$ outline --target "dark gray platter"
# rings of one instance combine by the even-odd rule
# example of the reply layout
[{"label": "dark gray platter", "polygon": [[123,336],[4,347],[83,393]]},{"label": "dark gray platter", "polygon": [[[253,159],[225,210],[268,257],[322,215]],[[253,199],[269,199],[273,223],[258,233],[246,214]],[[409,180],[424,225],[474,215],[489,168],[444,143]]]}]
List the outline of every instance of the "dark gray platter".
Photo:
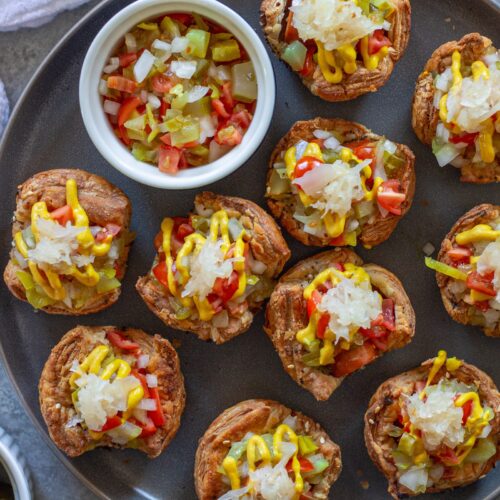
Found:
[{"label": "dark gray platter", "polygon": [[[435,47],[474,30],[491,37],[499,47],[498,28],[500,17],[492,5],[478,0],[413,0],[413,29],[409,49],[387,85],[378,92],[347,103],[328,104],[311,95],[292,73],[272,55],[278,89],[274,120],[265,141],[250,161],[233,175],[209,187],[212,191],[249,198],[264,206],[263,191],[268,158],[274,145],[296,120],[320,116],[345,118],[360,122],[394,140],[409,145],[417,155],[417,192],[413,207],[388,242],[371,251],[358,249],[364,259],[388,267],[403,280],[417,314],[417,332],[412,345],[387,355],[345,381],[328,403],[320,403],[289,379],[262,328],[262,313],[257,317],[251,331],[222,346],[203,343],[191,335],[169,329],[149,312],[133,288],[138,276],[147,272],[154,255],[152,241],[164,214],[184,214],[191,209],[195,191],[168,192],[136,184],[113,169],[98,154],[86,134],[78,107],[78,77],[86,50],[102,25],[129,1],[107,0],[95,8],[60,42],[36,74],[18,104],[0,149],[0,169],[5,177],[0,186],[2,268],[7,262],[11,236],[10,224],[17,185],[35,172],[56,167],[80,167],[104,176],[128,193],[133,205],[133,229],[137,232],[120,301],[107,311],[79,319],[35,314],[30,306],[12,298],[5,286],[1,286],[0,337],[3,357],[12,380],[28,413],[62,463],[97,495],[113,498],[165,498],[178,500],[195,498],[192,478],[195,446],[209,424],[223,409],[241,400],[258,397],[275,399],[318,420],[342,449],[343,472],[331,491],[331,498],[370,499],[387,497],[385,480],[369,460],[363,441],[363,415],[372,394],[384,379],[413,367],[442,348],[479,366],[500,383],[499,341],[486,337],[477,329],[458,325],[448,317],[441,302],[432,272],[424,268],[422,248],[429,241],[437,248],[456,218],[480,202],[500,203],[498,185],[478,186],[459,184],[457,171],[451,167],[439,169],[430,150],[419,143],[410,127],[410,108],[414,82]],[[181,428],[170,447],[153,462],[138,452],[98,450],[71,461],[62,455],[49,440],[38,406],[38,379],[47,355],[62,335],[78,323],[94,325],[113,324],[134,326],[178,340],[188,397]],[[444,495],[440,498],[469,499],[493,499],[500,495],[500,475],[498,470],[472,486]],[[260,35],[258,1],[224,0],[252,24]],[[287,238],[293,253],[291,264],[316,252]]]}]

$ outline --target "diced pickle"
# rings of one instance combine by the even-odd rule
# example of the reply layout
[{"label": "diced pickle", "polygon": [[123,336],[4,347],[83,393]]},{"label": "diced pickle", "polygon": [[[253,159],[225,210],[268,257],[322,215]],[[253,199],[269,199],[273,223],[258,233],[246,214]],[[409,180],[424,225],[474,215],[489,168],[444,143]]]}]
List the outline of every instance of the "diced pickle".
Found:
[{"label": "diced pickle", "polygon": [[231,70],[232,84],[232,92],[234,97],[240,101],[249,103],[256,99],[258,91],[256,77],[252,63],[249,61],[247,62],[233,65]]},{"label": "diced pickle", "polygon": [[307,53],[307,49],[304,44],[297,40],[286,46],[281,55],[282,59],[290,65],[293,70],[298,71],[302,70],[304,66],[306,58]]},{"label": "diced pickle", "polygon": [[185,52],[191,56],[203,59],[206,57],[207,51],[209,45],[210,39],[210,33],[199,29],[192,29],[185,35],[189,42],[188,47]]},{"label": "diced pickle", "polygon": [[180,36],[180,31],[179,27],[176,22],[171,19],[170,17],[166,16],[165,16],[162,21],[160,25],[161,29],[164,33],[168,35],[172,38]]},{"label": "diced pickle", "polygon": [[230,39],[217,42],[212,47],[212,59],[216,62],[227,62],[236,60],[241,57],[240,48],[238,42],[234,39]]},{"label": "diced pickle", "polygon": [[192,103],[188,103],[184,108],[184,113],[186,116],[189,115],[196,117],[200,117],[205,116],[210,114],[212,110],[211,105],[211,101],[210,97],[206,96]]},{"label": "diced pickle", "polygon": [[171,133],[171,142],[174,147],[198,140],[200,137],[200,125],[198,121],[193,120],[191,121],[186,121],[183,127],[178,131]]}]

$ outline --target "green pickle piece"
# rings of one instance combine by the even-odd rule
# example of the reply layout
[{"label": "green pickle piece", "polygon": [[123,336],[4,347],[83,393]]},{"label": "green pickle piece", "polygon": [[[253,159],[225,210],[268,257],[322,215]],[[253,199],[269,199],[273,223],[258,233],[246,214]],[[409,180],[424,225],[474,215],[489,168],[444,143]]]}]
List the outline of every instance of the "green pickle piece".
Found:
[{"label": "green pickle piece", "polygon": [[240,48],[238,42],[234,39],[225,40],[216,42],[212,47],[212,59],[216,62],[228,62],[236,60],[241,57]]},{"label": "green pickle piece", "polygon": [[210,33],[206,31],[199,29],[192,29],[185,35],[189,42],[188,47],[185,52],[191,56],[203,59],[206,57],[207,52],[210,40]]},{"label": "green pickle piece", "polygon": [[293,42],[286,46],[281,55],[282,59],[289,64],[294,71],[299,71],[303,69],[305,62],[307,54],[307,49],[304,44],[297,40]]},{"label": "green pickle piece", "polygon": [[249,61],[247,62],[233,65],[231,69],[232,87],[232,93],[234,97],[240,101],[247,103],[253,102],[257,98],[258,88],[254,68],[252,63]]}]

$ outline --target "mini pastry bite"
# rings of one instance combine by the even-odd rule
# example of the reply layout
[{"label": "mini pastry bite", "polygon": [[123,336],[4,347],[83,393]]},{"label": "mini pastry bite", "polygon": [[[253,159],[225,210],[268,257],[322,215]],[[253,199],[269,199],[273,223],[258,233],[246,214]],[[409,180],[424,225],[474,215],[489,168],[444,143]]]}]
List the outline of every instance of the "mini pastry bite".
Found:
[{"label": "mini pastry bite", "polygon": [[309,391],[319,400],[327,400],[347,375],[360,369],[388,351],[401,348],[411,341],[415,331],[415,314],[401,282],[389,271],[374,264],[364,264],[359,256],[347,249],[338,249],[313,256],[300,262],[281,277],[271,296],[266,312],[265,330],[272,341],[288,374],[300,385]]},{"label": "mini pastry bite", "polygon": [[436,271],[436,278],[446,310],[456,322],[481,326],[486,335],[500,337],[500,206],[483,204],[473,208],[457,221],[442,243],[437,260],[426,257],[426,265]]},{"label": "mini pastry bite", "polygon": [[43,369],[39,385],[39,396],[42,415],[47,425],[50,436],[56,445],[70,457],[78,456],[97,447],[132,448],[145,452],[151,459],[158,456],[174,437],[180,425],[180,420],[185,404],[184,382],[177,353],[168,341],[157,335],[151,336],[140,330],[129,328],[123,330],[113,326],[97,327],[78,326],[64,335],[60,341],[53,349]]},{"label": "mini pastry bite", "polygon": [[483,477],[493,468],[500,455],[498,441],[500,429],[500,395],[492,379],[479,369],[455,358],[448,358],[446,351],[439,351],[438,356],[423,363],[420,367],[393,377],[382,384],[371,399],[365,418],[365,441],[370,457],[389,482],[388,492],[396,499],[406,495],[414,496],[425,493],[433,493],[470,484]]},{"label": "mini pastry bite", "polygon": [[420,141],[431,146],[440,167],[450,164],[459,169],[461,173],[461,181],[476,183],[500,182],[500,124],[497,119],[500,108],[500,65],[499,52],[492,44],[491,40],[476,33],[471,33],[459,40],[444,44],[435,51],[417,82],[413,105],[413,127]]},{"label": "mini pastry bite", "polygon": [[81,170],[69,169],[56,169],[37,173],[18,187],[12,232],[13,240],[9,261],[4,272],[4,280],[13,295],[39,309],[51,314],[81,315],[97,312],[108,307],[119,299],[121,282],[125,272],[128,254],[134,236],[129,230],[131,211],[130,202],[124,193],[101,177]]},{"label": "mini pastry bite", "polygon": [[403,55],[409,40],[411,21],[411,9],[409,0],[263,0],[261,6],[261,20],[268,42],[277,55],[290,66],[293,71],[298,73],[304,84],[312,93],[328,101],[341,101],[350,100],[369,92],[375,92],[389,79],[395,64]]},{"label": "mini pastry bite", "polygon": [[126,33],[104,68],[99,89],[103,102],[103,109],[117,136],[137,160],[152,164],[165,174],[174,174],[183,169],[205,165],[214,161],[242,142],[244,136],[252,120],[257,100],[258,89],[253,65],[245,49],[236,37],[224,27],[195,13],[179,12],[143,21]]},{"label": "mini pastry bite", "polygon": [[251,201],[205,192],[195,196],[195,210],[187,217],[165,217],[155,241],[157,252],[151,271],[137,281],[136,288],[148,307],[166,324],[174,328],[195,333],[201,339],[222,343],[244,332],[250,327],[255,313],[270,295],[276,279],[290,256],[290,251],[276,223],[265,211]]},{"label": "mini pastry bite", "polygon": [[194,476],[197,496],[200,500],[279,499],[285,500],[304,499],[326,499],[331,486],[339,476],[341,469],[340,449],[319,425],[310,418],[275,401],[263,400],[246,400],[226,410],[214,420],[200,440],[196,455]]},{"label": "mini pastry bite", "polygon": [[415,188],[414,156],[411,150],[404,145],[395,143],[373,133],[362,125],[339,119],[316,118],[312,120],[296,122],[275,148],[271,156],[267,180],[266,197],[271,212],[291,235],[304,244],[315,246],[355,246],[358,242],[369,248],[384,242],[394,230],[399,221],[411,207]]}]

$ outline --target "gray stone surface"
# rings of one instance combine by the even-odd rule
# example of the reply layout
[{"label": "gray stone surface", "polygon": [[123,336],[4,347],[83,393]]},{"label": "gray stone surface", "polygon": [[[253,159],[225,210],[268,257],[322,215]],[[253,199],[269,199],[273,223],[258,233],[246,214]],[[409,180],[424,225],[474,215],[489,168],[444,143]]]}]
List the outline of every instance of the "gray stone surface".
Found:
[{"label": "gray stone surface", "polygon": [[[13,436],[24,453],[30,468],[34,482],[35,499],[52,499],[65,500],[90,499],[95,498],[60,462],[48,448],[22,407],[16,394],[6,374],[4,367],[0,365],[0,426]],[[50,50],[85,13],[99,2],[94,0],[84,6],[73,11],[63,13],[50,23],[37,29],[24,29],[17,32],[0,33],[0,77],[4,82],[12,109],[32,75]]]}]

